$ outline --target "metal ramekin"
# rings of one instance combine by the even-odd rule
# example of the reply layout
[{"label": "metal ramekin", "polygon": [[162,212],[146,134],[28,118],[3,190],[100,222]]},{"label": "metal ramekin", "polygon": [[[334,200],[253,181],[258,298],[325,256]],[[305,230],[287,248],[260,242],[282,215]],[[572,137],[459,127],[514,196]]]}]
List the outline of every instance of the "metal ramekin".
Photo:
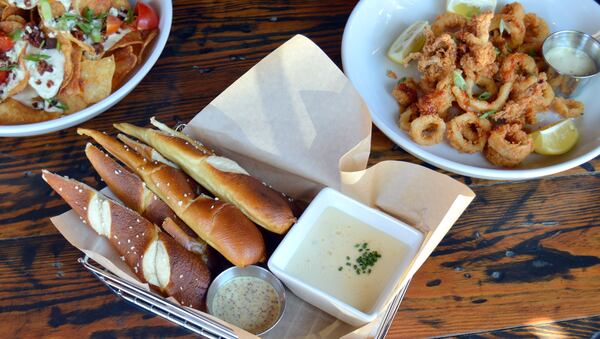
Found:
[{"label": "metal ramekin", "polygon": [[279,315],[276,321],[271,326],[261,333],[255,334],[259,336],[263,335],[275,327],[279,322],[284,314],[286,297],[285,294],[285,289],[282,283],[269,271],[261,267],[252,265],[243,268],[237,267],[232,267],[224,271],[215,278],[208,289],[206,302],[209,315],[212,314],[212,304],[214,297],[219,289],[225,284],[234,278],[239,277],[253,277],[261,279],[271,285],[275,290],[277,292],[281,307]]},{"label": "metal ramekin", "polygon": [[[546,38],[543,44],[542,51],[544,58],[550,67],[547,73],[548,77],[548,81],[556,93],[568,98],[580,94],[584,87],[592,78],[600,73],[600,42],[590,35],[582,32],[569,30],[555,32]],[[595,62],[596,66],[596,73],[581,76],[576,76],[562,72],[554,67],[546,58],[547,52],[556,47],[570,47],[584,52],[590,56]]]}]

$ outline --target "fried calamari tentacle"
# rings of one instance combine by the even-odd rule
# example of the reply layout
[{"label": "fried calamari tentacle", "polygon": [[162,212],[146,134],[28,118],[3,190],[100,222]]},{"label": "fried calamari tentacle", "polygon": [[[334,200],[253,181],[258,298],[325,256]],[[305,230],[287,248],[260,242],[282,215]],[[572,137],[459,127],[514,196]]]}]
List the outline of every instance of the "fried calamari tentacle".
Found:
[{"label": "fried calamari tentacle", "polygon": [[522,130],[522,126],[518,124],[505,124],[496,127],[491,132],[484,150],[484,154],[489,161],[494,164],[499,166],[514,167],[520,164],[526,157],[530,155],[533,150],[533,142],[531,137]]},{"label": "fried calamari tentacle", "polygon": [[422,52],[418,53],[418,69],[422,74],[423,80],[429,82],[436,82],[442,79],[452,72],[456,68],[457,48],[456,43],[452,37],[448,34],[443,34],[438,37],[437,38],[428,26],[425,30],[426,41],[424,46]]},{"label": "fried calamari tentacle", "polygon": [[516,50],[520,46],[523,44],[525,37],[526,30],[525,25],[523,20],[519,20],[516,16],[508,14],[499,14],[494,17],[490,26],[490,31],[494,36],[498,31],[499,36],[506,37],[507,47],[512,50]]},{"label": "fried calamari tentacle", "polygon": [[513,53],[505,58],[503,61],[499,71],[499,76],[502,81],[506,83],[516,81],[519,77],[524,76],[536,75],[537,76],[539,72],[536,64],[534,59],[530,56],[526,54],[522,53]]},{"label": "fried calamari tentacle", "polygon": [[475,113],[467,112],[452,119],[447,125],[447,137],[452,147],[463,153],[475,153],[483,151],[486,144],[491,127],[490,121],[486,119],[480,119]]},{"label": "fried calamari tentacle", "polygon": [[507,82],[501,86],[495,99],[491,102],[470,97],[467,92],[462,90],[456,86],[452,86],[452,90],[457,102],[462,109],[466,111],[470,111],[480,113],[499,110],[505,104],[509,97],[513,84],[512,82]]},{"label": "fried calamari tentacle", "polygon": [[409,134],[414,141],[420,145],[429,146],[437,144],[442,141],[446,129],[446,125],[443,119],[436,115],[426,115],[416,118],[411,124]]},{"label": "fried calamari tentacle", "polygon": [[545,20],[539,17],[533,13],[527,13],[524,18],[525,32],[524,43],[519,47],[518,51],[532,55],[538,55],[541,49],[543,42],[547,37],[550,33],[549,27]]},{"label": "fried calamari tentacle", "polygon": [[460,62],[461,67],[469,78],[475,78],[482,75],[491,77],[497,70],[495,49],[493,45],[489,40],[489,27],[494,14],[488,12],[472,18],[463,31],[458,34],[457,38],[465,44],[460,46],[462,55]]},{"label": "fried calamari tentacle", "polygon": [[465,32],[470,33],[479,40],[479,43],[484,43],[489,41],[489,33],[492,22],[494,15],[492,12],[485,12],[479,15],[473,16],[467,24],[465,28]]},{"label": "fried calamari tentacle", "polygon": [[430,115],[434,114],[439,116],[443,119],[445,119],[448,111],[455,99],[451,91],[452,77],[449,76],[439,81],[436,86],[435,90],[430,92],[419,98],[417,105],[420,115]]},{"label": "fried calamari tentacle", "polygon": [[418,94],[419,86],[411,76],[404,81],[399,81],[393,89],[392,94],[399,104],[401,106],[408,106],[416,102],[418,98]]},{"label": "fried calamari tentacle", "polygon": [[467,20],[464,16],[454,13],[449,12],[445,12],[437,17],[431,26],[433,32],[437,37],[445,33],[454,33],[462,29],[467,24]]},{"label": "fried calamari tentacle", "polygon": [[419,117],[419,111],[415,104],[413,104],[405,109],[403,112],[401,109],[401,112],[398,123],[401,129],[405,131],[410,131],[411,125],[411,124],[415,119]]},{"label": "fried calamari tentacle", "polygon": [[556,96],[552,102],[551,106],[552,110],[558,113],[565,118],[580,117],[584,112],[585,107],[583,103],[573,99],[568,99],[561,97]]},{"label": "fried calamari tentacle", "polygon": [[537,108],[539,112],[544,111],[549,109],[553,102],[555,98],[555,93],[551,85],[547,82],[546,82],[542,90],[542,96],[543,98],[541,102],[541,106]]}]

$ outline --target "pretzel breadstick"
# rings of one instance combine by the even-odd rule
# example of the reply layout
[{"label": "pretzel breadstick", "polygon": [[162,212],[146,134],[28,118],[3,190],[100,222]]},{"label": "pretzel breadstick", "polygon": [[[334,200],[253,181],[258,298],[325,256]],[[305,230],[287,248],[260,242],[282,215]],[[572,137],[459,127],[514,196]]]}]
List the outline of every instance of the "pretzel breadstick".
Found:
[{"label": "pretzel breadstick", "polygon": [[111,200],[87,185],[43,170],[42,177],[73,209],[82,218],[83,222],[92,227],[98,234],[107,238],[115,249],[142,282],[146,282],[166,295],[171,296],[184,305],[200,309],[204,308],[204,299],[210,280],[210,273],[203,262],[198,256],[187,251],[168,236],[159,231],[157,227],[136,212]]},{"label": "pretzel breadstick", "polygon": [[254,224],[249,220],[234,205],[202,195],[196,196],[186,175],[179,170],[159,162],[149,161],[111,137],[100,132],[86,129],[78,129],[78,133],[90,136],[114,156],[124,163],[138,175],[154,193],[168,205],[177,215],[181,219],[212,247],[221,253],[224,257],[237,266],[247,266],[265,258],[265,245],[261,234]]},{"label": "pretzel breadstick", "polygon": [[90,143],[87,143],[85,150],[85,154],[97,172],[115,195],[128,207],[138,212],[145,218],[156,225],[162,225],[166,218],[170,220],[168,229],[162,228],[168,233],[185,248],[202,256],[204,262],[208,264],[208,246],[202,239],[194,239],[198,236],[187,225],[177,218],[175,213],[145,185],[143,181],[136,175],[121,166],[115,161]]},{"label": "pretzel breadstick", "polygon": [[235,162],[227,158],[218,156],[199,143],[181,133],[171,129],[153,118],[151,123],[161,130],[142,128],[127,123],[113,124],[116,128],[125,133],[141,140],[154,148],[165,157],[178,165],[195,180],[218,197],[235,205],[254,222],[270,231],[280,234],[285,233],[296,220],[285,197],[250,175]]},{"label": "pretzel breadstick", "polygon": [[132,139],[123,134],[120,133],[116,136],[119,140],[144,157],[150,160],[157,161],[164,163],[172,167],[179,168],[176,164],[170,161],[165,158],[158,152],[153,148],[147,145]]}]

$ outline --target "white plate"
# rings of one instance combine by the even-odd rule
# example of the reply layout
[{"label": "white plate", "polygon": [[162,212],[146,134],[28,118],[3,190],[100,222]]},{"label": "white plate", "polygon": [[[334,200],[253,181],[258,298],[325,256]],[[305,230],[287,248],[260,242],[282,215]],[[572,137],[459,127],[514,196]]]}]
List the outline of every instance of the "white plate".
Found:
[{"label": "white plate", "polygon": [[100,114],[109,109],[121,100],[134,89],[150,70],[156,62],[163,50],[168,38],[170,32],[172,21],[172,4],[171,0],[151,0],[142,2],[150,4],[156,10],[159,17],[159,33],[149,48],[145,61],[141,66],[137,67],[126,82],[117,90],[103,100],[80,111],[57,119],[37,123],[18,125],[0,126],[0,137],[11,137],[30,136],[43,134],[60,130],[74,126],[90,119]]},{"label": "white plate", "polygon": [[[427,20],[431,23],[436,16],[445,10],[446,0],[362,0],[357,5],[351,15],[345,28],[342,45],[342,55],[344,71],[365,100],[371,112],[375,125],[392,140],[408,152],[420,159],[446,170],[464,175],[486,179],[509,180],[520,180],[548,175],[566,170],[586,162],[600,155],[600,78],[596,77],[585,89],[583,94],[576,98],[584,102],[586,108],[584,117],[576,121],[581,135],[581,140],[573,150],[562,156],[548,156],[532,155],[519,167],[515,169],[500,168],[491,164],[480,154],[462,154],[445,143],[430,147],[421,146],[413,142],[407,134],[399,128],[396,122],[399,114],[397,103],[390,94],[396,81],[385,76],[388,70],[394,70],[400,78],[405,75],[417,76],[416,68],[412,66],[406,69],[388,60],[386,54],[388,47],[403,30],[417,20]],[[548,22],[551,31],[573,29],[589,33],[594,33],[600,31],[600,6],[592,0],[578,0],[575,6],[573,1],[555,0],[521,0],[527,12],[534,12]],[[505,4],[513,1],[498,1],[498,9]],[[546,119],[550,120],[554,118],[552,113],[548,113]]]}]

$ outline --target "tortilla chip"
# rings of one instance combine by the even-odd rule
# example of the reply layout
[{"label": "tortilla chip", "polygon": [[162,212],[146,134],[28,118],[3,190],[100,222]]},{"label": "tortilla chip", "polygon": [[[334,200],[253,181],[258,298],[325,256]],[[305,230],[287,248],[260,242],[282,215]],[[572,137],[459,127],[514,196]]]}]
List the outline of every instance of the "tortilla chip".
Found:
[{"label": "tortilla chip", "polygon": [[90,45],[76,38],[69,32],[59,32],[56,34],[61,34],[63,35],[70,41],[75,45],[79,46],[83,51],[91,54],[95,54],[95,52],[94,48]]},{"label": "tortilla chip", "polygon": [[[57,18],[63,15],[67,10],[61,2],[57,0],[49,0],[49,2],[51,9],[52,16],[53,18]],[[38,7],[39,9],[39,4]]]},{"label": "tortilla chip", "polygon": [[4,20],[7,22],[17,22],[23,24],[21,25],[25,25],[27,23],[26,19],[18,15],[10,15]]},{"label": "tortilla chip", "polygon": [[86,108],[89,105],[85,101],[82,95],[74,95],[60,94],[56,97],[61,103],[65,104],[68,108],[65,112],[65,114],[69,114],[77,112]]},{"label": "tortilla chip", "polygon": [[133,46],[128,46],[117,50],[113,54],[115,61],[115,72],[113,76],[112,83],[112,88],[115,89],[119,87],[122,83],[124,79],[128,76],[135,67],[137,63],[137,58],[133,51]]},{"label": "tortilla chip", "polygon": [[115,69],[115,59],[113,55],[97,60],[88,60],[84,59],[81,63],[81,81],[83,93],[83,98],[86,103],[91,104],[95,103],[105,98],[111,94],[112,86],[112,80]]},{"label": "tortilla chip", "polygon": [[3,9],[2,14],[0,18],[3,21],[7,20],[7,18],[13,15],[15,15],[19,16],[23,18],[28,17],[29,15],[27,10],[24,10],[14,6],[8,6]]},{"label": "tortilla chip", "polygon": [[81,61],[83,52],[81,48],[77,45],[73,45],[71,49],[71,54],[69,58],[71,62],[71,75],[68,81],[64,81],[60,90],[59,94],[72,95],[77,95],[82,92],[81,87],[80,81],[81,75]]},{"label": "tortilla chip", "polygon": [[94,10],[94,14],[97,15],[108,12],[111,6],[111,0],[76,0],[72,2],[73,7],[82,14],[85,9],[89,7]]},{"label": "tortilla chip", "polygon": [[9,35],[15,31],[24,29],[24,24],[14,21],[1,21],[0,24],[0,30],[8,35]]},{"label": "tortilla chip", "polygon": [[111,7],[114,7],[120,9],[129,9],[131,8],[131,4],[129,0],[112,0],[111,3]]},{"label": "tortilla chip", "polygon": [[0,104],[0,125],[10,125],[25,124],[39,122],[57,118],[63,113],[56,112],[46,112],[42,110],[35,110],[13,99],[10,98]]},{"label": "tortilla chip", "polygon": [[73,46],[70,40],[63,35],[57,35],[57,40],[60,44],[60,48],[65,58],[65,62],[63,67],[64,69],[64,75],[62,84],[61,89],[68,83],[69,83],[73,74],[73,62],[71,58],[72,54]]},{"label": "tortilla chip", "polygon": [[154,39],[155,39],[158,34],[158,29],[154,29],[146,34],[144,40],[144,42],[141,49],[138,53],[138,58],[140,61],[143,60],[145,52],[147,48]]},{"label": "tortilla chip", "polygon": [[144,42],[144,40],[140,32],[140,31],[135,30],[128,33],[124,36],[114,45],[110,48],[107,52],[119,49],[127,46],[134,45],[138,44],[138,45],[142,46]]}]

